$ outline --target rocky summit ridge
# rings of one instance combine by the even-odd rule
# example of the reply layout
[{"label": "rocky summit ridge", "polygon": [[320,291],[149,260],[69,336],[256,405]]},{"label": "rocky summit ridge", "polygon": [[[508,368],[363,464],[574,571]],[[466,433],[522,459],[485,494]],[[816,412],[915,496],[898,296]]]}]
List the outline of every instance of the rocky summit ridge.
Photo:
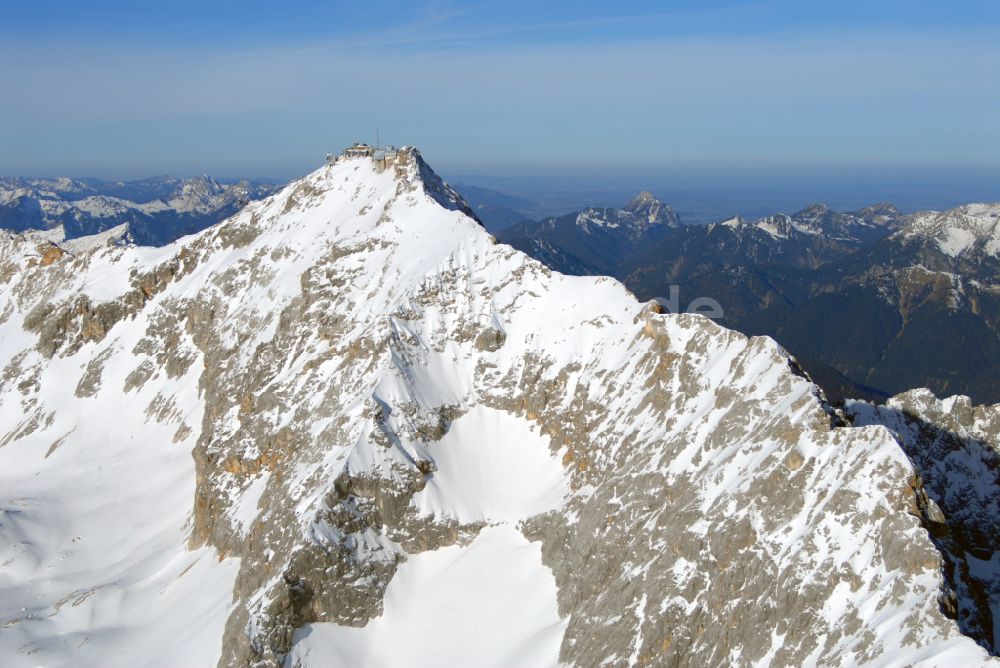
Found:
[{"label": "rocky summit ridge", "polygon": [[[973,665],[993,663],[992,598],[975,599],[971,586],[992,577],[985,550],[941,539],[953,506],[942,502],[961,467],[936,472],[913,463],[904,442],[927,435],[860,403],[836,412],[793,360],[768,337],[749,338],[696,315],[669,315],[636,300],[616,280],[558,274],[488,235],[459,196],[409,147],[385,170],[367,158],[341,158],[198,234],[157,249],[98,242],[47,256],[30,235],[0,234],[0,651],[7,665],[199,665],[238,666],[411,665]],[[997,424],[985,419],[947,443],[996,447]]]}]

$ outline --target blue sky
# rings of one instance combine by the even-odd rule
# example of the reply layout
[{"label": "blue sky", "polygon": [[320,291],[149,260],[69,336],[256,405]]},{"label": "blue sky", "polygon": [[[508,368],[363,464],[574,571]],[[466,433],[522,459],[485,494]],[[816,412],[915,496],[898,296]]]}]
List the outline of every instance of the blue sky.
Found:
[{"label": "blue sky", "polygon": [[1000,1],[762,0],[652,3],[618,2],[351,3],[278,1],[62,2],[3,0],[0,28],[0,174],[92,175],[118,178],[163,173],[287,178],[313,169],[325,152],[379,131],[387,142],[416,144],[441,172],[491,174],[556,173],[590,175],[679,171],[887,168],[997,170],[1000,155]]}]

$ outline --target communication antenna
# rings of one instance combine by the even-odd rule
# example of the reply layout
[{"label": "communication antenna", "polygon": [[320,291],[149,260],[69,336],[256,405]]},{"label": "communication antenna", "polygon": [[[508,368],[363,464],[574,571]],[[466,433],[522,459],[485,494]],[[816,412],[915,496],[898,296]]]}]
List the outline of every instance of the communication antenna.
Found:
[{"label": "communication antenna", "polygon": [[376,148],[379,148],[380,146],[379,131],[377,127],[376,132]]}]

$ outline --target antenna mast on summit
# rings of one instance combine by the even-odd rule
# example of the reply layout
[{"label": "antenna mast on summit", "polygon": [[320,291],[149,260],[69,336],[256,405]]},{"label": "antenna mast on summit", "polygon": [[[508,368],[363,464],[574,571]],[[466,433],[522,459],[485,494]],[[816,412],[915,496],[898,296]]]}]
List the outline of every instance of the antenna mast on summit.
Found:
[{"label": "antenna mast on summit", "polygon": [[376,132],[376,148],[380,148],[380,144],[379,131],[377,127]]}]

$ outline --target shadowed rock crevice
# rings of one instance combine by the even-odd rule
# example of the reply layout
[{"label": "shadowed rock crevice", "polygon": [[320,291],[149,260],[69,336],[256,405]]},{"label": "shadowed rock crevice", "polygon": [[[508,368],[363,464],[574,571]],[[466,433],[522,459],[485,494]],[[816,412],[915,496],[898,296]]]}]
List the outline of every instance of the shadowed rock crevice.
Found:
[{"label": "shadowed rock crevice", "polygon": [[845,408],[856,425],[883,424],[895,433],[902,448],[918,473],[913,483],[917,496],[916,512],[942,556],[945,587],[940,596],[941,609],[958,624],[963,633],[973,638],[994,656],[998,655],[997,618],[1000,614],[1000,451],[1000,406],[973,406],[966,396],[939,400],[926,390],[915,390],[893,398],[884,406],[875,406],[861,402],[848,402]]}]

